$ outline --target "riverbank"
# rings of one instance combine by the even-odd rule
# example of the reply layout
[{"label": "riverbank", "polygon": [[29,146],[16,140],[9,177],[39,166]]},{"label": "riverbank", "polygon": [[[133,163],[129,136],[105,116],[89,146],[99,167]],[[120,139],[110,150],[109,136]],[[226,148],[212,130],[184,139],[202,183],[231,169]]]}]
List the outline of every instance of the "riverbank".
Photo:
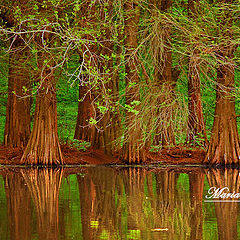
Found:
[{"label": "riverbank", "polygon": [[[173,147],[175,148],[164,149],[154,153],[146,150],[144,154],[144,160],[141,164],[175,164],[179,165],[192,164],[202,164],[206,153],[204,150],[196,148],[194,149],[189,149],[182,147]],[[64,160],[64,165],[95,164],[93,165],[106,164],[125,164],[117,157],[112,157],[108,156],[99,150],[90,149],[86,151],[80,151],[75,148],[71,147],[67,145],[61,145],[62,152]],[[22,149],[18,148],[10,148],[0,145],[0,164],[5,165],[21,165],[20,161],[23,153]]]}]

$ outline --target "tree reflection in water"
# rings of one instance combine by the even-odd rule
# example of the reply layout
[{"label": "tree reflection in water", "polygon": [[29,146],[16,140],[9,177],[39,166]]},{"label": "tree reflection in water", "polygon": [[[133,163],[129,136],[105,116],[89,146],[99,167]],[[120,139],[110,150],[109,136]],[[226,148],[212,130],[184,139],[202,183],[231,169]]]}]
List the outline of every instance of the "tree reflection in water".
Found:
[{"label": "tree reflection in water", "polygon": [[202,235],[203,227],[203,223],[202,202],[203,198],[204,178],[204,173],[202,169],[198,168],[199,169],[195,169],[190,173],[188,174],[189,178],[190,195],[191,203],[191,216],[190,220],[191,232],[190,239],[193,240],[202,240],[203,236]]},{"label": "tree reflection in water", "polygon": [[85,176],[78,176],[78,180],[80,196],[82,220],[83,232],[83,239],[99,239],[104,237],[108,239],[202,239],[202,207],[201,206],[204,176],[202,172],[195,172],[190,175],[190,187],[193,192],[189,197],[187,189],[184,194],[179,194],[176,188],[179,174],[172,170],[154,170],[150,171],[142,168],[133,168],[119,168],[116,172],[113,168],[108,168],[103,171],[101,169],[91,168],[86,169]]},{"label": "tree reflection in water", "polygon": [[114,170],[108,167],[104,172],[97,170],[93,168],[89,168],[86,172],[86,175],[83,177],[78,175],[77,177],[79,186],[79,192],[81,208],[82,219],[83,239],[87,239],[89,240],[102,238],[107,239],[111,236],[111,239],[118,239],[118,232],[116,226],[117,214],[115,204],[115,192],[116,174]]},{"label": "tree reflection in water", "polygon": [[6,195],[7,200],[8,218],[8,222],[10,233],[10,239],[15,240],[19,239],[20,240],[24,239],[25,240],[31,240],[31,220],[32,216],[31,207],[31,197],[27,187],[23,178],[19,170],[6,170],[4,178]]},{"label": "tree reflection in water", "polygon": [[[216,221],[213,212],[207,212],[213,207],[207,203],[202,205],[203,199],[204,176],[205,172],[210,186],[221,188],[227,186],[230,192],[239,192],[239,171],[232,169],[216,169],[204,170],[200,168],[154,168],[150,169],[137,167],[85,167],[77,169],[64,169],[64,175],[66,179],[62,185],[63,169],[22,168],[1,170],[4,181],[7,203],[5,209],[8,215],[8,225],[5,222],[4,214],[0,214],[0,222],[4,222],[4,226],[8,226],[9,231],[5,236],[1,233],[0,239],[24,240],[37,239],[41,240],[56,239],[82,239],[86,240],[105,239],[117,240],[122,239],[154,239],[166,239],[203,240],[203,231],[206,237],[216,237],[215,232],[209,229],[212,223],[217,222],[219,239],[237,239],[237,203],[215,203]],[[60,206],[59,211],[59,193],[61,185]],[[203,219],[207,225],[203,229]],[[34,205],[36,215],[33,210]]]},{"label": "tree reflection in water", "polygon": [[30,193],[33,200],[37,216],[37,220],[38,230],[39,239],[43,240],[47,240],[58,239],[58,205],[59,191],[61,184],[62,177],[63,171],[62,169],[52,168],[36,168],[32,169],[21,169],[21,172]]},{"label": "tree reflection in water", "polygon": [[[238,239],[237,228],[237,211],[238,203],[233,201],[231,202],[215,202],[215,209],[217,221],[218,229],[218,236],[220,240],[233,240]],[[209,169],[205,171],[207,176],[210,187],[215,187],[221,189],[228,186],[230,194],[234,192],[239,194],[240,179],[239,170],[235,169],[230,169],[224,168],[226,169]],[[227,200],[232,200],[231,198]]]}]

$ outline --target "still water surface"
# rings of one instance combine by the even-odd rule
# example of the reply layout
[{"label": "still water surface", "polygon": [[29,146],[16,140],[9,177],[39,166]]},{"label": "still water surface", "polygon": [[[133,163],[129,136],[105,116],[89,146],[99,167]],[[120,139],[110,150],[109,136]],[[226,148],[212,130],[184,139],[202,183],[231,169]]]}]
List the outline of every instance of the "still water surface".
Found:
[{"label": "still water surface", "polygon": [[224,203],[210,203],[204,201],[208,190],[211,186],[220,187],[228,186],[231,192],[239,192],[239,170],[227,169],[177,168],[171,167],[165,168],[113,167],[101,167],[62,168],[60,169],[0,168],[0,240],[7,240],[38,240],[74,239],[78,240],[113,239],[141,239],[145,240],[152,239],[178,239],[182,240],[189,239],[238,239],[240,227],[238,206],[238,202]]}]

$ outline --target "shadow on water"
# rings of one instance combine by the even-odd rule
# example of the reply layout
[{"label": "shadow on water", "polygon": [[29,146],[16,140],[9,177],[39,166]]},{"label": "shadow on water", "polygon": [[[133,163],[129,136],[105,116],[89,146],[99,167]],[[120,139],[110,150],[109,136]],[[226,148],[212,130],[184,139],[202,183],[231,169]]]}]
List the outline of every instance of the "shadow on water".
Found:
[{"label": "shadow on water", "polygon": [[31,239],[49,240],[54,239],[82,239],[86,240],[105,239],[210,239],[237,239],[237,233],[240,226],[237,220],[238,212],[238,202],[205,202],[210,187],[221,188],[228,186],[230,193],[239,192],[239,170],[235,169],[172,168],[107,167],[83,167],[78,169],[62,168],[4,168],[0,169],[0,239],[22,240]]}]

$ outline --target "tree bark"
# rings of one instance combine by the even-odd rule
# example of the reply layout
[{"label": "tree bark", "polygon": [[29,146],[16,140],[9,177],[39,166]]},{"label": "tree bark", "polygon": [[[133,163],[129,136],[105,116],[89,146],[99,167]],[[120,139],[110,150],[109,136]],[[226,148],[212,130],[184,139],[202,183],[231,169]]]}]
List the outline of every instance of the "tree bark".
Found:
[{"label": "tree bark", "polygon": [[[87,57],[91,67],[91,68],[97,70],[99,79],[93,79],[88,75],[82,75],[81,77],[85,79],[85,84],[80,83],[79,92],[79,99],[83,98],[84,100],[79,102],[78,109],[78,114],[75,134],[75,138],[80,140],[89,141],[94,148],[103,150],[107,155],[113,155],[116,151],[116,144],[113,142],[119,137],[120,127],[119,110],[115,105],[119,98],[118,83],[118,78],[116,74],[113,74],[113,63],[112,54],[114,51],[114,45],[111,39],[111,31],[105,11],[107,10],[108,16],[113,17],[113,6],[111,2],[106,3],[104,8],[96,3],[90,8],[84,4],[82,6],[81,12],[93,26],[98,25],[99,18],[107,24],[102,26],[102,35],[96,38],[101,42],[102,42],[100,46],[96,45],[91,45],[87,50],[91,52]],[[107,109],[105,113],[99,111],[96,105],[96,100]],[[88,122],[91,117],[96,120],[98,124],[95,125]],[[97,89],[90,84],[92,80],[97,80],[96,86],[99,88]],[[83,27],[88,27],[85,21],[78,23]],[[86,38],[92,40],[92,35],[86,35]],[[116,112],[112,113],[111,107],[116,108]],[[107,95],[109,94],[108,90],[111,91],[111,100]],[[108,57],[107,61],[104,57]],[[89,86],[86,82],[90,82]]]},{"label": "tree bark", "polygon": [[234,69],[233,65],[221,65],[217,70],[216,103],[212,133],[210,143],[204,163],[215,164],[225,164],[223,165],[239,163],[240,151],[239,138],[236,121],[235,103],[235,99],[232,95],[231,92],[234,87]]},{"label": "tree bark", "polygon": [[53,165],[62,164],[63,162],[58,135],[57,128],[57,112],[56,95],[56,91],[55,87],[56,83],[52,70],[41,69],[43,74],[40,84],[36,99],[36,104],[33,127],[28,144],[21,159],[22,163],[30,165]]},{"label": "tree bark", "polygon": [[79,95],[78,112],[77,121],[75,130],[74,139],[76,139],[86,141],[92,143],[90,144],[94,143],[95,134],[96,128],[93,126],[89,124],[88,120],[92,117],[94,117],[94,109],[92,105],[92,95],[91,93],[86,86],[81,86],[80,84],[79,89]]},{"label": "tree bark", "polygon": [[[127,0],[124,6],[125,14],[125,26],[124,31],[125,35],[126,59],[125,71],[126,75],[126,104],[131,107],[131,102],[135,100],[140,101],[139,90],[137,87],[133,87],[132,84],[138,85],[139,81],[139,77],[137,67],[137,62],[134,55],[138,53],[134,53],[138,45],[138,26],[140,15],[140,11],[138,1],[134,0]],[[126,111],[126,115],[125,120],[127,129],[124,136],[125,142],[123,146],[121,158],[129,163],[139,163],[143,158],[142,150],[139,145],[140,135],[140,131],[139,127],[137,123],[137,117],[134,113]]]},{"label": "tree bark", "polygon": [[[95,126],[89,123],[90,118],[96,119],[95,113],[94,104],[93,102],[94,98],[91,87],[87,84],[92,80],[88,74],[80,74],[81,78],[79,82],[79,95],[78,112],[76,126],[75,130],[74,139],[90,142],[93,147],[95,145],[96,131]],[[96,21],[96,12],[97,12],[95,4],[89,7],[91,1],[87,1],[82,4],[79,13],[87,19],[85,20],[78,19],[78,23],[80,27],[84,28],[88,27],[88,24],[94,24]],[[80,59],[79,62],[81,65],[83,61],[86,61],[83,57],[88,59],[87,60],[91,66],[92,63],[89,56],[91,53],[95,54],[96,49],[95,45],[91,45],[88,49],[86,49],[79,51],[79,55]],[[82,56],[82,52],[89,50],[86,55]],[[87,39],[91,39],[91,36],[86,35],[85,38]],[[90,67],[96,67],[94,64]],[[85,67],[84,70],[88,70]],[[95,64],[96,59],[94,59]]]},{"label": "tree bark", "polygon": [[[191,144],[207,144],[207,139],[203,113],[201,97],[201,88],[200,73],[199,52],[197,46],[193,46],[193,51],[189,58],[188,84],[188,108],[189,112],[188,121],[188,125],[187,142]],[[196,20],[196,6],[199,2],[199,0],[188,0],[188,14],[190,19]]]},{"label": "tree bark", "polygon": [[[232,93],[234,86],[234,78],[235,64],[233,59],[234,55],[234,51],[236,47],[231,45],[227,40],[233,38],[231,30],[232,24],[232,15],[231,11],[225,10],[219,18],[219,22],[221,19],[220,34],[226,38],[225,43],[221,47],[219,51],[217,56],[219,61],[217,70],[216,103],[215,109],[214,120],[211,138],[209,146],[206,157],[204,162],[210,164],[223,164],[221,165],[238,164],[240,161],[240,152],[239,137],[237,128],[235,106],[235,99]],[[223,3],[231,4],[233,0],[224,0]]]},{"label": "tree bark", "polygon": [[[117,54],[114,49],[114,44],[111,39],[111,30],[109,26],[104,30],[105,34],[103,38],[105,41],[100,49],[101,54],[108,57],[108,60],[103,61],[100,68],[100,71],[103,75],[105,83],[103,87],[104,88],[111,91],[110,99],[107,98],[108,93],[104,91],[103,95],[106,95],[105,105],[108,110],[103,116],[102,121],[101,119],[100,125],[103,130],[102,134],[103,138],[103,143],[102,143],[105,153],[109,155],[115,155],[119,150],[119,144],[115,141],[120,139],[119,138],[121,134],[121,122],[119,109],[117,104],[119,100],[119,77],[118,72],[114,71],[114,64],[112,54]],[[113,4],[109,1],[108,9],[109,15],[113,17]],[[105,13],[101,11],[101,18],[103,22],[105,18]],[[107,71],[104,69],[107,68]]]},{"label": "tree bark", "polygon": [[[30,97],[26,95],[29,94],[28,90],[30,86],[30,78],[26,64],[28,60],[28,48],[24,44],[22,40],[18,36],[13,43],[11,51],[9,55],[9,67],[8,90],[8,95],[6,115],[5,129],[4,134],[4,145],[11,147],[19,147],[24,148],[28,141],[30,134],[30,108],[31,104],[30,101]],[[26,93],[24,90],[25,87]]]},{"label": "tree bark", "polygon": [[[161,93],[158,100],[159,106],[165,105],[156,110],[161,120],[161,122],[156,130],[156,134],[153,142],[157,145],[161,144],[164,148],[165,147],[176,144],[175,140],[173,122],[173,117],[175,105],[173,102],[174,96],[174,90],[176,83],[174,78],[172,74],[173,70],[172,65],[172,54],[170,40],[171,42],[171,28],[167,25],[162,26],[156,26],[157,28],[156,30],[161,37],[161,44],[159,41],[159,36],[156,36],[154,40],[154,45],[155,69],[154,78],[156,83],[159,87]],[[166,0],[164,1],[154,1],[155,6],[162,12],[168,11],[172,6],[172,0]]]}]

